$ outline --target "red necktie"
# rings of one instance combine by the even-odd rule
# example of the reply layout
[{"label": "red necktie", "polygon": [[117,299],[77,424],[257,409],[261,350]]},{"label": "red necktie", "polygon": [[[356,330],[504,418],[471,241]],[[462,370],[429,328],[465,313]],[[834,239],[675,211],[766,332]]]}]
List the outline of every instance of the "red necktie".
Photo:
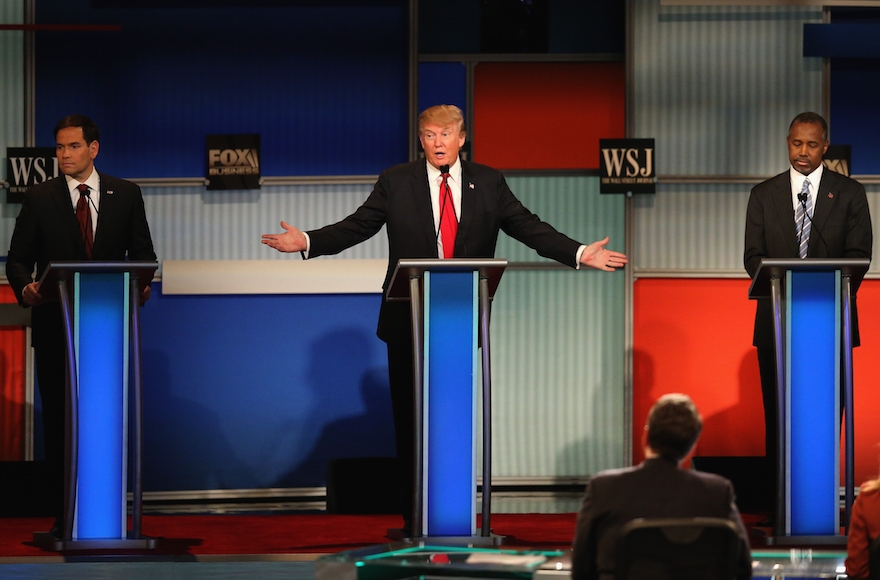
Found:
[{"label": "red necktie", "polygon": [[443,250],[444,258],[448,259],[453,257],[454,251],[455,241],[458,225],[451,193],[448,183],[449,173],[442,173],[443,180],[440,186],[440,232]]},{"label": "red necktie", "polygon": [[87,256],[91,259],[93,244],[92,217],[88,202],[88,195],[89,187],[85,184],[79,184],[77,188],[80,194],[76,207],[76,215],[80,226],[80,230],[85,246]]}]

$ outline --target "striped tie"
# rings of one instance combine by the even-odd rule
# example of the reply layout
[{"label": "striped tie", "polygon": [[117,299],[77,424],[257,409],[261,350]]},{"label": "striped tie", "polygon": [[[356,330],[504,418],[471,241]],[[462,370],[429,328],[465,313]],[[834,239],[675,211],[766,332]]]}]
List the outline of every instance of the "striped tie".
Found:
[{"label": "striped tie", "polygon": [[809,194],[810,183],[808,179],[805,179],[802,189],[798,197],[799,201],[796,211],[795,216],[799,247],[799,258],[806,258],[811,228],[811,198]]}]

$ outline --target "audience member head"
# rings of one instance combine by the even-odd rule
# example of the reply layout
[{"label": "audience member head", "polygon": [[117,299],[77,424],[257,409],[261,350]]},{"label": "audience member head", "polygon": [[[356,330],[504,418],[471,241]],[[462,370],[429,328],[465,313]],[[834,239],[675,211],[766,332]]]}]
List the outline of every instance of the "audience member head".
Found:
[{"label": "audience member head", "polygon": [[692,400],[686,395],[678,393],[662,395],[649,412],[646,427],[646,443],[652,453],[677,463],[684,459],[692,449],[700,434],[702,427],[702,420],[696,407]]}]

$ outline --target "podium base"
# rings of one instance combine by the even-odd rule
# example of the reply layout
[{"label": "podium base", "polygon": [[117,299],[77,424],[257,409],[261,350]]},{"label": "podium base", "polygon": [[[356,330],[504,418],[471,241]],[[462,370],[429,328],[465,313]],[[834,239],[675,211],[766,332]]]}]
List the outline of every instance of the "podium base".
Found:
[{"label": "podium base", "polygon": [[409,537],[404,534],[404,529],[394,528],[388,528],[386,534],[387,537],[396,542],[405,542],[419,544],[426,544],[444,546],[498,546],[503,545],[505,537],[500,535],[492,534],[488,536],[431,536]]},{"label": "podium base", "polygon": [[803,546],[845,546],[847,542],[847,536],[843,535],[827,535],[823,536],[819,535],[797,536],[774,536],[770,535],[765,538],[765,544],[768,546],[788,546],[792,547]]},{"label": "podium base", "polygon": [[47,550],[54,551],[95,550],[151,550],[156,548],[158,544],[158,539],[149,537],[139,538],[103,539],[69,540],[60,539],[50,532],[34,532],[33,537],[34,543]]}]

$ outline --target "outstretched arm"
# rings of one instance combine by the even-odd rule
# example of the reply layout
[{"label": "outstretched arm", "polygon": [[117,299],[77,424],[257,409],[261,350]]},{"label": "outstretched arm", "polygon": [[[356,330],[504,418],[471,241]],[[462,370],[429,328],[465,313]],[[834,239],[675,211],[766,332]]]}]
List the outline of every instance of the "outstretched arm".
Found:
[{"label": "outstretched arm", "polygon": [[288,224],[282,220],[280,226],[286,231],[284,233],[276,234],[263,234],[261,243],[282,252],[301,252],[307,250],[307,240],[305,234],[298,229]]},{"label": "outstretched arm", "polygon": [[580,257],[580,263],[604,271],[613,271],[617,268],[623,267],[628,261],[625,254],[618,252],[606,249],[605,246],[609,241],[609,237],[606,236],[603,240],[597,241],[585,247]]}]

